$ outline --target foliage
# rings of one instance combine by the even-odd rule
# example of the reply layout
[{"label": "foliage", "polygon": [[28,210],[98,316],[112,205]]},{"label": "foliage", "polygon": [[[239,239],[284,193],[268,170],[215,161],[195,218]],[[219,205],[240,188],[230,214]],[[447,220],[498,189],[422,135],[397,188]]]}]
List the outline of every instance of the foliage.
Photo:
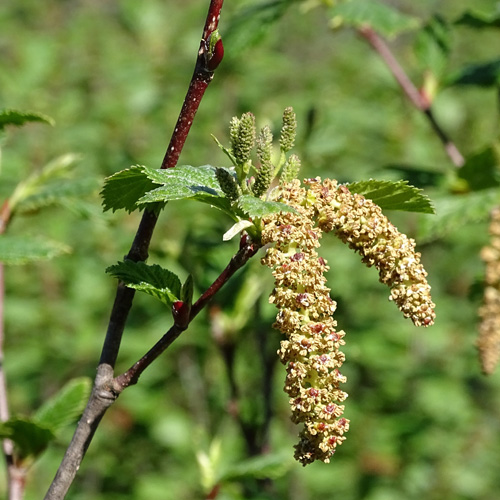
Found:
[{"label": "foliage", "polygon": [[[500,384],[497,373],[487,380],[480,375],[474,345],[483,269],[477,254],[488,238],[486,222],[489,210],[499,203],[496,98],[498,82],[498,15],[490,1],[447,0],[434,5],[405,1],[376,3],[401,15],[405,22],[383,25],[375,10],[361,18],[348,10],[370,2],[284,1],[258,1],[225,4],[219,28],[227,51],[199,111],[180,164],[221,166],[232,172],[226,155],[209,140],[212,133],[227,145],[226,122],[249,109],[276,133],[281,109],[293,104],[300,122],[295,150],[302,159],[302,177],[335,177],[352,188],[370,178],[396,186],[408,204],[417,196],[422,213],[391,213],[400,229],[418,239],[439,315],[434,329],[416,333],[387,302],[372,273],[335,242],[324,243],[333,295],[338,304],[338,323],[347,333],[345,373],[348,377],[351,435],[329,465],[318,464],[304,470],[287,461],[295,438],[288,425],[287,398],[281,394],[282,374],[272,370],[280,336],[270,328],[275,312],[266,300],[273,283],[256,261],[238,274],[161,360],[108,411],[69,498],[164,498],[167,490],[180,499],[203,496],[196,456],[211,449],[204,440],[220,439],[220,453],[213,477],[221,482],[220,498],[416,498],[493,500],[498,490]],[[0,108],[35,109],[55,117],[57,128],[26,122],[23,131],[6,125],[2,131],[1,201],[18,191],[17,214],[0,244],[13,251],[13,241],[30,238],[16,256],[30,248],[43,252],[39,237],[73,250],[54,261],[29,261],[25,267],[6,267],[6,331],[5,364],[15,416],[3,435],[43,435],[25,455],[43,449],[50,434],[52,442],[31,472],[26,499],[41,497],[71,436],[68,428],[61,428],[57,439],[35,419],[37,407],[75,374],[93,375],[114,292],[114,284],[103,271],[127,251],[139,217],[134,211],[148,201],[163,209],[150,252],[149,266],[161,265],[181,278],[195,276],[195,296],[216,278],[237,249],[237,241],[221,241],[229,225],[271,209],[247,194],[233,208],[210,177],[200,184],[215,191],[194,191],[183,183],[185,198],[165,205],[171,195],[156,173],[187,86],[206,5],[202,2],[132,2],[71,4],[8,0],[1,7]],[[425,119],[407,103],[380,60],[354,33],[366,21],[391,40],[393,50],[420,90],[430,98],[436,116],[467,159],[463,168],[453,168]],[[166,328],[165,305],[140,293],[131,312],[119,365],[127,368]],[[245,437],[258,431],[270,435],[271,456],[251,458]],[[77,166],[53,170],[50,180],[42,173],[53,158],[64,158],[68,150],[83,155]],[[92,193],[95,177],[106,178],[103,217],[97,197],[82,205],[80,197]],[[269,430],[262,427],[267,400],[258,397],[267,388],[273,412]],[[430,216],[430,204],[416,191],[424,186],[437,214]],[[37,114],[16,112],[16,120]],[[226,217],[206,206],[222,207]],[[344,15],[342,29],[334,21]],[[363,187],[365,195],[378,185]]]}]

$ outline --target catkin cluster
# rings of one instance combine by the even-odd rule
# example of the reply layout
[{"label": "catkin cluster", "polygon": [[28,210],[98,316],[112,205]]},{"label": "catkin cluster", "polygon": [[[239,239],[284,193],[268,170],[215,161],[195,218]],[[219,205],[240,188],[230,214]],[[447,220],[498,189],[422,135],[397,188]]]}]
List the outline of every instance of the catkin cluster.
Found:
[{"label": "catkin cluster", "polygon": [[405,316],[411,318],[415,325],[429,326],[433,323],[435,315],[425,271],[420,261],[420,254],[415,251],[415,242],[398,231],[388,220],[376,204],[360,195],[353,194],[345,187],[332,180],[316,178],[304,181],[304,188],[297,179],[281,185],[274,193],[274,199],[293,207],[297,213],[272,214],[263,219],[262,244],[270,244],[262,263],[274,270],[275,286],[269,300],[279,309],[274,326],[286,336],[278,353],[282,362],[287,365],[285,392],[289,395],[293,422],[304,424],[299,443],[295,446],[295,458],[305,465],[316,460],[329,461],[337,446],[345,440],[344,434],[349,428],[349,420],[342,417],[344,409],[342,403],[348,395],[339,387],[347,379],[338,371],[346,358],[339,348],[344,344],[344,331],[338,330],[333,315],[337,305],[331,298],[324,274],[328,267],[324,259],[316,253],[323,232],[333,232],[359,254],[366,265],[377,267],[381,281],[390,287],[392,300],[396,303]]},{"label": "catkin cluster", "polygon": [[481,319],[477,344],[483,371],[487,374],[492,374],[500,359],[500,208],[497,208],[491,212],[491,220],[489,229],[491,237],[490,245],[483,248],[481,252],[481,256],[486,265],[485,285],[483,304],[478,312]]}]

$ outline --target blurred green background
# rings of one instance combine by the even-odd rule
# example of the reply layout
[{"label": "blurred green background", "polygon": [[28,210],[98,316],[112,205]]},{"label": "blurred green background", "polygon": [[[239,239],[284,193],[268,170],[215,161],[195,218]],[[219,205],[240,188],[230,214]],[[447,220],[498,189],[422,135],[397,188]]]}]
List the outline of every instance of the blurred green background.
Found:
[{"label": "blurred green background", "polygon": [[[319,463],[303,468],[291,459],[298,429],[289,421],[287,396],[281,391],[285,370],[272,361],[280,339],[271,326],[276,311],[266,303],[273,279],[256,258],[215,301],[210,314],[201,314],[190,328],[106,414],[70,493],[68,499],[202,499],[204,485],[210,482],[210,467],[201,470],[196,457],[220,446],[219,466],[212,461],[216,473],[245,461],[249,454],[240,424],[261,430],[269,423],[269,452],[283,459],[266,480],[246,473],[224,482],[217,498],[384,500],[400,499],[495,500],[500,492],[500,372],[486,379],[481,373],[474,346],[484,270],[478,252],[488,240],[486,219],[438,234],[421,232],[424,217],[390,212],[389,217],[408,235],[424,234],[420,247],[433,291],[438,320],[431,329],[417,329],[397,312],[373,269],[365,269],[354,254],[332,238],[326,238],[321,251],[330,263],[329,285],[338,304],[337,322],[347,333],[345,373],[348,378],[345,416],[351,420],[351,431],[329,465]],[[70,152],[81,154],[77,175],[100,180],[135,163],[159,168],[191,76],[208,3],[200,1],[3,0],[0,5],[0,107],[39,111],[57,120],[54,128],[38,124],[8,130],[2,151],[0,201],[9,195],[16,183],[55,157]],[[328,10],[308,2],[273,2],[284,10],[272,24],[262,25],[281,9],[270,8],[260,17],[241,12],[261,2],[226,2],[219,27],[225,44],[225,57],[205,95],[179,163],[227,165],[211,134],[227,144],[229,118],[252,110],[259,126],[270,124],[277,132],[284,107],[294,106],[299,124],[295,152],[303,159],[303,177],[320,175],[346,181],[372,178],[395,179],[402,174],[387,166],[418,166],[441,180],[428,187],[428,195],[443,196],[454,169],[425,118],[410,105],[377,55],[349,28],[332,31],[328,25]],[[126,255],[141,214],[102,213],[97,193],[73,210],[54,208],[13,220],[11,234],[43,234],[71,245],[73,253],[51,261],[6,268],[6,367],[12,413],[29,414],[71,377],[94,375],[116,286],[103,270]],[[203,205],[180,202],[167,205],[155,232],[149,262],[164,265],[184,278],[193,273],[198,294],[220,273],[239,243],[221,241],[232,221]],[[433,105],[438,119],[466,157],[498,139],[498,106],[495,87],[449,86],[442,89]],[[125,370],[169,328],[170,315],[158,301],[138,293],[126,331],[117,370]],[[447,75],[466,65],[498,58],[498,30],[454,27]],[[492,0],[396,1],[385,2],[425,21],[437,12],[451,22],[468,8],[492,10]],[[50,483],[73,430],[69,428],[57,446],[51,446],[30,472],[26,499],[40,499]],[[418,30],[394,39],[390,45],[416,85],[422,84],[423,68],[413,50]],[[0,491],[6,489],[2,463],[0,473]],[[262,396],[262,386],[271,390],[268,400]],[[272,408],[272,419],[266,418],[266,403]],[[228,359],[234,375],[228,378]],[[238,405],[240,423],[233,416]]]}]

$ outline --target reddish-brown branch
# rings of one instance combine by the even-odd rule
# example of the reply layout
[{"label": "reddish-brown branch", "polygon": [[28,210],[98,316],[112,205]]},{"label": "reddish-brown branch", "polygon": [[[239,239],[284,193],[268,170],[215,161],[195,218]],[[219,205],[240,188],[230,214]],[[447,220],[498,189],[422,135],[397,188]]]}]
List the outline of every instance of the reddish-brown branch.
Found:
[{"label": "reddish-brown branch", "polygon": [[396,59],[389,47],[381,37],[370,27],[366,26],[358,29],[358,33],[365,38],[384,61],[405,94],[415,107],[424,113],[431,125],[434,131],[441,141],[446,152],[453,164],[457,167],[461,167],[465,162],[464,158],[454,143],[442,128],[433,114],[430,101],[420,93]]},{"label": "reddish-brown branch", "polygon": [[[135,292],[119,283],[112,310],[109,324],[103,347],[92,394],[76,429],[72,440],[44,500],[63,500],[74,479],[90,443],[103,415],[114,402],[121,391],[115,391],[114,368],[118,354],[125,325]],[[161,168],[170,168],[175,166],[204,93],[213,76],[213,72],[207,68],[208,59],[205,55],[207,48],[206,41],[213,31],[217,29],[223,0],[211,0],[198,53],[195,70],[182,108]],[[150,243],[159,215],[153,210],[146,210],[143,216],[127,257],[135,261],[144,261],[147,257]],[[176,336],[172,335],[169,341],[171,343]]]}]

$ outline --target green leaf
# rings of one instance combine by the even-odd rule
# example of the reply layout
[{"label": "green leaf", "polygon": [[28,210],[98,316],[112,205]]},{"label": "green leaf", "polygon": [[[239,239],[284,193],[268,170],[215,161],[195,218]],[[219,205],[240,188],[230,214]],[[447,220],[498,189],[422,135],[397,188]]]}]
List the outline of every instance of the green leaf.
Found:
[{"label": "green leaf", "polygon": [[451,76],[447,81],[447,85],[474,85],[482,87],[497,87],[500,83],[500,59],[478,64],[472,64],[466,66]]},{"label": "green leaf", "polygon": [[473,191],[495,187],[500,185],[500,150],[499,146],[492,145],[479,152],[472,155],[467,158],[465,164],[457,172],[459,177],[467,182],[468,188]]},{"label": "green leaf", "polygon": [[238,201],[238,207],[250,217],[262,217],[269,214],[283,212],[289,212],[296,213],[295,209],[283,203],[266,201],[263,200],[250,195],[242,195]]},{"label": "green leaf", "polygon": [[434,15],[423,28],[418,32],[415,43],[414,51],[422,67],[436,76],[441,76],[444,72],[449,59],[450,49],[450,33],[449,26],[444,19],[438,15]]},{"label": "green leaf", "polygon": [[137,202],[142,197],[149,191],[155,187],[155,183],[146,175],[144,171],[147,167],[139,166],[134,166],[130,168],[119,172],[107,178],[101,193],[103,200],[104,211],[112,209],[113,212],[120,209],[124,209],[130,213],[139,208]]},{"label": "green leaf", "polygon": [[142,203],[150,203],[149,199],[154,199],[154,201],[166,201],[190,198],[194,198],[198,196],[222,196],[223,194],[215,174],[215,167],[208,165],[197,167],[185,165],[169,169],[151,169],[143,167],[144,174],[155,184],[161,184],[162,188],[157,188],[143,196],[140,201]]},{"label": "green leaf", "polygon": [[42,405],[37,411],[34,416],[34,421],[55,433],[65,426],[75,421],[82,413],[91,391],[92,381],[86,377],[82,377],[71,380],[56,394]]},{"label": "green leaf", "polygon": [[329,11],[332,16],[331,24],[335,27],[343,25],[358,28],[369,26],[383,36],[390,38],[394,37],[402,32],[417,29],[421,24],[420,20],[414,17],[403,14],[397,10],[375,0],[350,0],[352,1],[338,3]]},{"label": "green leaf", "polygon": [[125,283],[128,287],[144,292],[158,299],[169,307],[174,302],[180,300],[181,290],[181,283],[178,277],[172,272],[163,268],[158,265],[148,265],[143,262],[134,262],[129,259],[107,268],[106,272],[119,279]]},{"label": "green leaf", "polygon": [[69,253],[72,249],[64,244],[59,242],[38,237],[22,236],[15,236],[8,234],[4,234],[0,236],[0,262],[11,265],[16,264],[24,264],[28,262],[45,259],[50,259],[65,253]]},{"label": "green leaf", "polygon": [[29,122],[38,122],[45,123],[51,125],[55,124],[54,120],[50,117],[44,114],[35,112],[25,112],[17,110],[0,110],[0,131],[7,125],[21,126]]},{"label": "green leaf", "polygon": [[463,25],[468,27],[481,29],[486,28],[500,28],[500,11],[496,10],[489,13],[482,12],[476,11],[468,10],[463,13],[461,17],[457,19],[454,23],[458,25]]},{"label": "green leaf", "polygon": [[436,208],[436,216],[432,217],[425,217],[420,219],[419,230],[417,236],[418,241],[421,243],[445,236],[455,231],[459,231],[466,224],[477,223],[488,219],[490,211],[500,203],[500,189],[494,188],[460,195],[451,195],[441,198],[434,198],[433,201]]},{"label": "green leaf", "polygon": [[15,417],[4,422],[0,423],[0,438],[7,438],[12,440],[15,444],[15,451],[17,458],[23,461],[29,458],[35,458],[43,452],[55,437],[51,430],[36,422],[27,418],[19,418]]},{"label": "green leaf", "polygon": [[284,476],[291,467],[293,462],[289,455],[277,454],[269,454],[256,457],[253,457],[226,468],[219,476],[219,481],[223,482],[232,481],[238,481],[247,478],[265,479],[266,478],[275,480]]},{"label": "green leaf", "polygon": [[[231,202],[224,195],[216,178],[215,174],[216,168],[209,165],[199,167],[187,166],[178,166],[174,168],[165,170],[157,169],[149,169],[143,166],[143,172],[150,180],[156,184],[162,184],[162,186],[148,192],[137,201],[139,205],[183,199],[191,199],[208,204],[230,215],[233,219],[235,218],[234,211],[231,207]],[[233,175],[235,174],[231,169],[225,169]]]},{"label": "green leaf", "polygon": [[430,199],[424,195],[422,190],[413,186],[409,185],[407,181],[392,181],[368,180],[347,184],[348,189],[353,193],[358,193],[371,200],[385,210],[395,210],[417,212],[431,214],[435,213]]}]

